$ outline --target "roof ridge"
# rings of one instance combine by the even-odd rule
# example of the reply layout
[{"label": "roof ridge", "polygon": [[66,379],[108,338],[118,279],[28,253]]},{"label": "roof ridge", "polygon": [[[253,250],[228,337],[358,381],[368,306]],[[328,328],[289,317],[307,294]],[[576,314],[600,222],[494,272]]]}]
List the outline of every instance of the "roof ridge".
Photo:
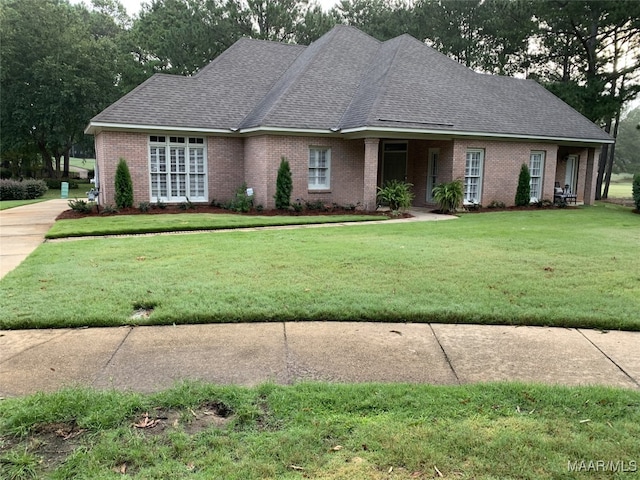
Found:
[{"label": "roof ridge", "polygon": [[[321,39],[323,44],[328,42],[337,35],[338,27],[337,25],[328,32],[318,39],[302,49],[296,58],[274,83],[262,99],[242,120],[239,125],[240,128],[248,128],[259,125],[282,101],[285,96],[287,91],[295,84],[295,80],[303,75],[310,67],[312,59],[318,56],[322,49],[319,47]],[[284,80],[292,71],[296,62],[300,61],[302,56],[309,51],[316,44],[316,49],[311,50],[310,58],[302,64],[298,70],[292,74],[293,78],[288,82]],[[271,100],[269,99],[271,92],[277,92],[276,98]],[[245,124],[250,121],[256,125]],[[260,113],[263,108],[264,112]]]},{"label": "roof ridge", "polygon": [[[398,41],[398,46],[395,47],[392,58],[384,72],[382,85],[378,88],[378,95],[376,93],[374,102],[369,107],[365,119],[365,123],[369,123],[370,115],[381,100],[381,96],[379,92],[383,90],[389,83],[389,77],[388,73],[396,58],[399,50],[400,42],[403,36],[409,34],[403,34],[403,35],[395,37],[384,42],[379,41],[378,54],[385,45],[389,45],[394,41]],[[341,129],[345,118],[350,112],[351,108],[355,101],[361,88],[366,88],[362,85],[367,79],[369,74],[376,68],[378,61],[383,59],[375,58],[367,72],[362,76],[359,84],[355,91],[349,104],[343,113],[338,125],[336,127]]]}]

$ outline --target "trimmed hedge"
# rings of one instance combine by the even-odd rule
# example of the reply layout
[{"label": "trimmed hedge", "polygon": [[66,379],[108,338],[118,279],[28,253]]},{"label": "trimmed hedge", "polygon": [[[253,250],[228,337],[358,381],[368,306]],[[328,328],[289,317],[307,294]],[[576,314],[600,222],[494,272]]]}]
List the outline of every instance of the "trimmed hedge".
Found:
[{"label": "trimmed hedge", "polygon": [[632,189],[632,193],[633,199],[636,209],[636,210],[640,211],[640,173],[636,173],[633,178]]},{"label": "trimmed hedge", "polygon": [[61,182],[65,182],[69,183],[69,189],[79,189],[79,184],[77,180],[66,178],[62,178],[58,179],[54,178],[45,179],[46,184],[49,189],[57,190],[61,190]]},{"label": "trimmed hedge", "polygon": [[16,200],[35,199],[44,195],[48,189],[46,183],[42,180],[29,180],[19,181],[7,179],[0,179],[0,200]]}]

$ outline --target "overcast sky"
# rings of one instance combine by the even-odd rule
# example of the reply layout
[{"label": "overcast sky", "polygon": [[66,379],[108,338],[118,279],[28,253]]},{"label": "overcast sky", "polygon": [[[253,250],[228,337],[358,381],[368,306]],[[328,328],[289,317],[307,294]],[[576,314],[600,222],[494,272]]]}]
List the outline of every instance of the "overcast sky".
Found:
[{"label": "overcast sky", "polygon": [[[142,2],[143,3],[149,3],[151,0],[120,0],[127,10],[128,14],[131,16],[140,12]],[[323,8],[325,11],[328,10],[336,4],[338,3],[338,0],[316,0]],[[80,3],[81,0],[72,0],[72,3]],[[89,3],[91,0],[85,0],[85,3]]]}]

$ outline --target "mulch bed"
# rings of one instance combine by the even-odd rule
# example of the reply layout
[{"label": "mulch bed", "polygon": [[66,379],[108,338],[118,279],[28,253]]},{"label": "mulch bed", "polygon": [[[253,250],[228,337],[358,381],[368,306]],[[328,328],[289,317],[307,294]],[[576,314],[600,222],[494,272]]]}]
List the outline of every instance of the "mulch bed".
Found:
[{"label": "mulch bed", "polygon": [[[272,210],[260,210],[253,209],[249,212],[245,213],[240,213],[218,207],[207,205],[196,205],[192,208],[183,209],[175,205],[167,205],[166,208],[151,207],[148,211],[142,211],[137,208],[129,208],[119,209],[117,213],[113,213],[103,214],[101,208],[99,213],[95,206],[90,213],[81,213],[70,209],[63,212],[56,218],[56,220],[103,216],[130,215],[178,214],[200,213],[223,214],[235,214],[255,216],[316,216],[339,215],[367,215],[383,217],[387,217],[389,212],[369,212],[352,209],[338,208],[329,208],[322,210],[315,210],[305,209],[299,212],[294,211],[270,209]],[[394,218],[408,218],[412,217],[410,214],[406,213]]]}]

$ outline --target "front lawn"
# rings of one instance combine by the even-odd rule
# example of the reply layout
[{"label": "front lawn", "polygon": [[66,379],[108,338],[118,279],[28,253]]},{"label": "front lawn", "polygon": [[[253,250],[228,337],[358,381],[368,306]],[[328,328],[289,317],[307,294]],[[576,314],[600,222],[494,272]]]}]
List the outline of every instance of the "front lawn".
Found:
[{"label": "front lawn", "polygon": [[287,216],[257,216],[230,214],[199,214],[185,213],[183,214],[125,215],[118,216],[88,217],[78,219],[58,220],[47,233],[45,237],[50,239],[71,237],[170,232],[181,231],[215,230],[224,229],[313,224],[357,222],[380,220],[388,220],[386,216],[348,214],[348,215]]},{"label": "front lawn", "polygon": [[[242,231],[127,238],[104,238],[42,244],[26,261],[0,281],[0,329],[185,323],[318,320],[448,322],[535,325],[640,330],[640,216],[616,205],[603,204],[593,207],[469,214],[455,221],[367,224],[330,228]],[[130,318],[139,308],[150,312],[149,318]]]},{"label": "front lawn", "polygon": [[[42,202],[48,200],[61,198],[61,189],[48,189],[46,193],[41,197],[35,199],[23,200],[4,200],[0,201],[0,210],[2,210],[30,204]],[[69,199],[77,198],[86,199],[86,192],[91,189],[94,185],[89,183],[80,183],[76,189],[69,190]]]},{"label": "front lawn", "polygon": [[511,384],[455,386],[401,385],[351,385],[299,384],[292,386],[265,385],[252,388],[228,387],[186,383],[166,392],[152,395],[84,390],[71,390],[0,401],[0,477],[5,478],[103,479],[112,478],[161,479],[187,478],[194,479],[376,479],[447,478],[466,479],[617,478],[630,478],[637,475],[640,459],[640,394],[635,391],[592,387],[574,388]]}]

